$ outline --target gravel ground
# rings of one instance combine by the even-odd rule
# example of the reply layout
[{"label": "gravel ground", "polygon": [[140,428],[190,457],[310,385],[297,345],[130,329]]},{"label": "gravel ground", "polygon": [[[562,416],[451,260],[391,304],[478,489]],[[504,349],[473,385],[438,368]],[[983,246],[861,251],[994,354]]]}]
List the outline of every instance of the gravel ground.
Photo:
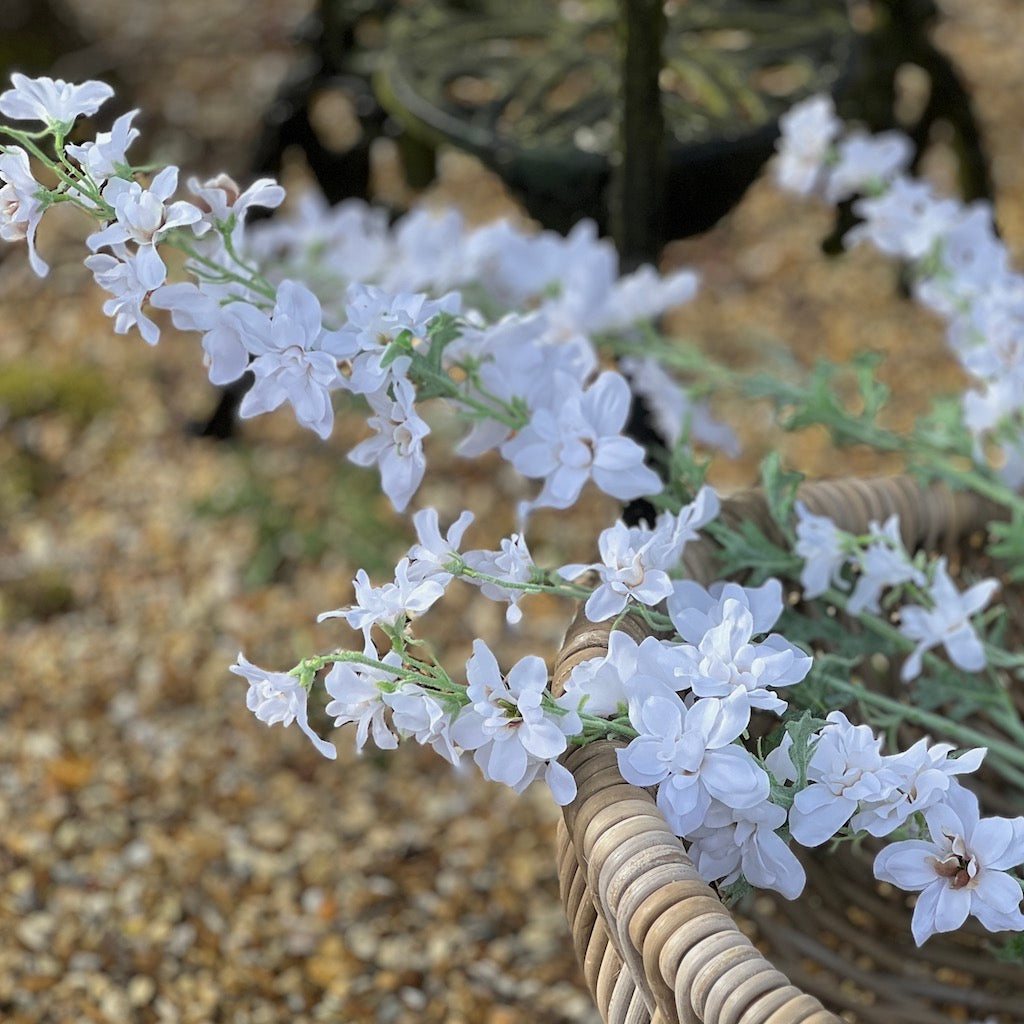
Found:
[{"label": "gravel ground", "polygon": [[[60,218],[40,241],[54,268],[45,285],[32,277],[20,252],[6,253],[0,270],[0,733],[0,1019],[17,1024],[80,1022],[542,1022],[594,1021],[595,1014],[579,982],[556,892],[552,836],[556,811],[542,791],[519,798],[414,748],[359,758],[342,741],[337,763],[322,761],[297,731],[268,730],[246,712],[240,682],[225,671],[240,648],[256,663],[283,667],[346,638],[336,623],[314,624],[317,612],[348,602],[359,565],[381,578],[410,540],[406,526],[374,492],[374,480],[339,455],[361,435],[359,422],[342,416],[335,440],[325,446],[283,414],[247,423],[237,444],[212,444],[189,438],[186,427],[209,410],[212,396],[193,340],[167,333],[156,351],[112,333],[81,260],[81,230]],[[803,360],[826,354],[839,359],[866,345],[892,352],[889,378],[907,418],[935,391],[958,386],[937,325],[895,295],[896,272],[858,253],[829,264],[815,254],[830,217],[759,184],[730,219],[704,237],[673,245],[668,258],[702,267],[705,293],[678,318],[677,328],[737,362],[755,363],[783,344]],[[79,2],[91,30],[112,33],[105,44],[166,148],[205,161],[213,150],[237,155],[288,62],[284,39],[309,4],[275,1],[159,5]],[[942,38],[969,80],[993,158],[1000,226],[1019,262],[1024,247],[1022,7],[1011,0],[950,0]],[[563,606],[535,601],[520,634],[503,631],[502,615],[458,595],[423,625],[453,664],[467,655],[473,636],[486,636],[505,658],[530,649],[552,658],[569,613]],[[479,511],[470,546],[487,544],[510,526],[516,488],[494,463],[452,463],[419,496],[453,516],[466,503]],[[550,514],[538,525],[537,560],[588,560],[595,531],[615,516],[611,504],[594,500],[585,520]],[[718,471],[720,484],[745,484],[768,445],[762,409],[721,405],[746,440],[746,456]],[[815,436],[787,448],[791,461],[812,476],[887,468],[860,455],[838,454]],[[459,159],[450,159],[443,189],[490,210],[501,192]]]}]

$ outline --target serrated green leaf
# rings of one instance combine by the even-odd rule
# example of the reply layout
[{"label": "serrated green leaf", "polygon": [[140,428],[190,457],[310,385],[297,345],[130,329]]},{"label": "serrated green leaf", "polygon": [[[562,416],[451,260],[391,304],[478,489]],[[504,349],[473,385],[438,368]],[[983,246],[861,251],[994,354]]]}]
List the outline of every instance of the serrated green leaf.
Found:
[{"label": "serrated green leaf", "polygon": [[804,478],[802,473],[783,470],[781,462],[781,457],[778,452],[772,451],[761,463],[761,476],[770,515],[775,522],[787,537],[792,541],[792,520],[797,488]]}]

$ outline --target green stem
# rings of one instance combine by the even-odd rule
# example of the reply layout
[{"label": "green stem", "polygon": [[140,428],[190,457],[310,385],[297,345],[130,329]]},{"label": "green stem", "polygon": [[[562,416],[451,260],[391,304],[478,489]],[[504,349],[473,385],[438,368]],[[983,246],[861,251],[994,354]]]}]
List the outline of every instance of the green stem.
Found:
[{"label": "green stem", "polygon": [[829,685],[848,694],[860,703],[889,712],[941,736],[946,736],[966,746],[973,745],[986,747],[993,756],[990,760],[999,760],[999,772],[1007,781],[1024,788],[1024,751],[1019,746],[1006,742],[965,724],[949,720],[945,717],[882,695],[837,676],[830,675],[826,677]]},{"label": "green stem", "polygon": [[[869,630],[891,642],[905,652],[911,651],[915,645],[897,629],[885,620],[865,612],[858,616],[858,620]],[[1024,747],[1024,727],[1012,702],[1007,699],[1004,691],[995,691],[993,695],[998,699],[999,707],[1003,714],[1000,720],[1000,727]],[[846,596],[833,588],[824,595],[824,599],[845,610]],[[931,652],[924,652],[923,663],[935,667],[942,664],[938,656]],[[937,715],[935,720],[944,722],[949,720]],[[1024,753],[1020,762],[1024,766]]]},{"label": "green stem", "polygon": [[165,239],[166,243],[182,252],[191,260],[215,272],[217,276],[223,280],[232,281],[265,297],[273,304],[276,300],[276,291],[273,286],[260,275],[254,274],[247,278],[239,274],[232,272],[208,257],[202,255],[190,244],[186,242],[178,231],[174,231]]}]

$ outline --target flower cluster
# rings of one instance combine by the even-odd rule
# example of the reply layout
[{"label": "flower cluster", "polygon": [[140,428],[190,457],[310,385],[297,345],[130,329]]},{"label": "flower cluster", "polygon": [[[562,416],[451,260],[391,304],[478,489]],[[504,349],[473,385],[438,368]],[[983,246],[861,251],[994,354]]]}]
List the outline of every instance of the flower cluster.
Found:
[{"label": "flower cluster", "polygon": [[817,194],[830,203],[858,196],[851,209],[862,220],[844,236],[846,246],[869,242],[881,252],[906,261],[911,269],[913,295],[921,304],[947,321],[947,341],[975,385],[963,397],[964,423],[973,436],[979,461],[991,452],[1004,479],[1015,489],[1024,483],[1024,277],[1012,268],[1006,247],[996,233],[991,205],[981,201],[966,205],[954,199],[938,196],[932,187],[903,173],[913,154],[909,141],[897,131],[871,136],[852,131],[835,143],[844,130],[828,97],[816,97],[795,107],[782,120],[775,179],[785,188],[800,194]]},{"label": "flower cluster", "polygon": [[823,595],[832,585],[842,590],[850,586],[841,573],[848,567],[856,571],[856,583],[844,606],[851,615],[881,612],[880,597],[887,590],[893,599],[907,592],[917,595],[925,604],[908,604],[901,607],[899,632],[914,645],[900,672],[905,683],[921,675],[923,653],[941,645],[954,665],[971,673],[985,668],[986,660],[983,646],[970,618],[986,607],[1000,583],[992,578],[979,581],[962,594],[949,576],[946,559],[941,557],[929,566],[929,573],[911,558],[902,542],[898,516],[891,516],[882,527],[873,521],[866,536],[858,537],[841,530],[827,517],[812,514],[798,501],[795,551],[803,560],[801,579],[805,600]]},{"label": "flower cluster", "polygon": [[[805,684],[858,693],[785,635],[796,613],[783,580],[763,571],[756,586],[680,579],[687,546],[704,530],[730,534],[689,442],[736,451],[736,438],[641,349],[654,316],[693,297],[697,277],[687,270],[661,277],[651,266],[621,277],[613,247],[584,222],[566,236],[522,230],[508,220],[470,230],[455,211],[414,210],[394,224],[360,201],[331,208],[307,195],[288,214],[249,226],[248,211],[281,207],[285,192],[268,178],[242,189],[226,176],[188,182],[189,198],[177,198],[179,170],[170,166],[150,175],[128,162],[135,110],[84,143],[66,141],[78,117],[94,115],[112,91],[102,83],[71,84],[16,75],[0,99],[0,114],[44,128],[1,128],[15,143],[0,146],[0,238],[25,242],[36,274],[48,272],[34,244],[39,221],[55,203],[72,203],[96,222],[85,263],[110,298],[103,305],[119,334],[135,329],[152,345],[162,334],[153,310],[166,310],[177,329],[198,333],[211,382],[222,385],[253,374],[239,412],[246,418],[290,404],[299,423],[327,439],[339,395],[368,410],[369,436],[348,453],[352,462],[376,467],[395,510],[407,509],[425,476],[430,403],[447,403],[469,424],[457,447],[466,458],[493,452],[528,482],[516,531],[492,546],[462,550],[476,519],[467,509],[444,532],[435,508],[412,515],[416,536],[388,582],[376,585],[361,568],[354,579],[354,602],[320,616],[344,621],[362,643],[304,659],[288,673],[261,669],[241,655],[231,670],[248,682],[247,706],[261,722],[298,726],[321,754],[337,756],[307,701],[322,686],[333,728],[354,725],[356,750],[411,739],[518,791],[542,778],[560,805],[575,799],[575,780],[560,760],[573,745],[613,737],[625,780],[656,789],[658,805],[706,880],[724,887],[744,881],[796,898],[806,878],[790,842],[810,846],[863,834],[895,839],[875,860],[876,877],[920,894],[912,927],[917,942],[975,916],[987,929],[1024,929],[1020,885],[1009,871],[1024,861],[1024,818],[985,818],[957,777],[978,769],[985,752],[965,730],[946,730],[962,744],[921,740],[904,752],[882,754],[882,734],[835,709],[815,720],[802,702]],[[845,134],[827,99],[815,98],[783,118],[776,178],[789,189],[836,202],[861,194],[853,208],[864,220],[849,236],[914,262],[917,297],[949,320],[951,339],[980,386],[965,399],[964,417],[982,465],[989,439],[999,443],[1006,480],[1024,479],[1021,277],[1013,273],[984,208],[962,209],[902,175],[910,150],[902,136]],[[905,681],[921,677],[927,652],[942,646],[956,668],[975,673],[990,661],[972,620],[997,589],[990,579],[959,592],[944,562],[908,555],[896,516],[856,537],[796,502],[795,547],[774,564],[798,563],[804,599],[826,598],[901,639]],[[562,695],[551,693],[545,661],[529,653],[505,671],[482,638],[461,670],[449,674],[413,629],[456,581],[503,605],[513,626],[533,593],[579,600],[594,623],[638,616],[656,633],[639,642],[613,627],[605,655],[575,666]],[[598,539],[599,561],[546,568],[535,564],[526,540],[531,510],[571,508],[590,483],[616,499],[657,498],[654,522],[612,524]],[[687,482],[663,481],[625,429],[634,395],[641,395],[667,441],[670,466],[685,465]],[[1020,750],[993,736],[990,751],[1020,769]],[[749,740],[753,720],[770,736],[767,753]],[[761,568],[749,534],[747,569]],[[922,713],[916,724],[945,724],[940,716]],[[901,601],[897,629],[887,619]],[[628,355],[613,367],[604,354]]]}]

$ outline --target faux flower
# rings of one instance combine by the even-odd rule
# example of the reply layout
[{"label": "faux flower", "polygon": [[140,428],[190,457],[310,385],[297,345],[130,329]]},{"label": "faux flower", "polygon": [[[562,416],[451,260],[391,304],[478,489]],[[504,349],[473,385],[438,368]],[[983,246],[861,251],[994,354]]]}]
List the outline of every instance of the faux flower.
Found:
[{"label": "faux flower", "polygon": [[452,765],[457,767],[461,762],[462,753],[453,741],[451,734],[452,717],[434,696],[417,684],[406,681],[397,691],[383,694],[383,699],[392,710],[392,721],[394,728],[404,735],[410,735],[420,744],[429,746]]},{"label": "faux flower", "polygon": [[895,787],[884,799],[861,801],[859,811],[851,820],[851,827],[856,831],[864,830],[877,837],[888,835],[914,814],[945,800],[949,792],[957,786],[956,775],[973,772],[978,769],[986,753],[986,748],[974,748],[964,751],[961,756],[954,758],[948,756],[955,748],[949,743],[930,744],[924,737],[906,751],[883,757],[884,765],[895,772],[897,779]]},{"label": "faux flower", "polygon": [[855,194],[878,189],[887,185],[908,165],[913,154],[913,145],[906,135],[898,130],[871,135],[863,132],[851,132],[838,144],[836,162],[828,169],[824,192],[825,198],[829,203],[838,203]]},{"label": "faux flower", "polygon": [[325,688],[331,700],[326,705],[325,712],[335,720],[335,727],[356,723],[356,750],[361,753],[368,738],[372,736],[374,744],[380,749],[395,749],[398,744],[398,737],[389,725],[387,718],[388,706],[385,702],[385,686],[393,685],[396,677],[389,669],[401,663],[399,656],[390,651],[378,665],[368,665],[355,662],[336,661],[325,678]]},{"label": "faux flower", "polygon": [[732,808],[718,801],[713,801],[700,826],[690,833],[688,854],[704,881],[729,885],[742,875],[752,886],[777,891],[787,899],[796,899],[806,886],[806,875],[803,867],[788,845],[775,831],[785,823],[786,813],[780,806],[767,802],[740,810]]},{"label": "faux flower", "polygon": [[669,699],[674,699],[677,687],[675,671],[679,665],[678,646],[652,636],[646,637],[638,643],[626,631],[616,629],[609,633],[605,657],[587,659],[574,667],[565,688],[565,702],[589,715],[605,718],[617,716],[627,704],[627,684],[632,691],[650,695],[656,692]]},{"label": "faux flower", "polygon": [[965,788],[954,784],[945,801],[924,811],[931,840],[907,840],[887,846],[877,855],[874,866],[875,877],[906,891],[919,892],[910,928],[919,947],[933,934],[956,930],[972,915],[989,931],[1024,930],[1024,917],[1019,908],[1022,896],[1021,885],[1007,872],[1024,862],[1024,816],[1011,819],[996,817],[981,819],[977,798]]},{"label": "faux flower", "polygon": [[922,587],[927,583],[924,573],[913,564],[903,544],[899,530],[899,517],[893,514],[881,528],[875,521],[870,524],[869,533],[871,539],[865,549],[856,556],[856,563],[861,570],[846,606],[849,614],[858,615],[865,610],[878,614],[880,610],[879,598],[884,589],[910,581]]},{"label": "faux flower", "polygon": [[137,246],[137,260],[140,277],[151,289],[163,284],[168,270],[156,249],[168,233],[176,228],[196,224],[202,217],[201,211],[190,203],[179,201],[167,204],[177,187],[178,169],[174,166],[165,168],[155,176],[148,190],[137,182],[118,178],[111,179],[103,190],[104,199],[113,206],[116,220],[106,227],[90,235],[85,242],[94,253],[101,248],[130,242]]},{"label": "faux flower", "polygon": [[385,390],[366,397],[374,413],[366,422],[375,431],[375,435],[359,443],[348,454],[349,460],[360,466],[378,465],[381,479],[381,486],[396,511],[403,512],[422,480],[427,466],[422,444],[423,440],[430,432],[429,426],[417,413],[415,407],[416,394],[413,385],[406,379],[396,379],[392,387],[393,399]]},{"label": "faux flower", "polygon": [[413,514],[413,522],[419,541],[409,549],[410,566],[409,575],[413,580],[433,579],[446,587],[454,576],[448,567],[454,559],[459,559],[458,551],[465,531],[475,518],[471,512],[464,510],[443,537],[440,532],[438,511],[434,508],[426,508]]},{"label": "faux flower", "polygon": [[883,253],[915,260],[925,257],[954,224],[960,206],[953,200],[936,198],[929,184],[898,175],[882,196],[858,199],[853,206],[854,212],[863,218],[863,222],[849,231],[844,238],[844,244],[849,247],[863,240],[869,241]]},{"label": "faux flower", "polygon": [[47,190],[32,176],[27,152],[18,147],[10,147],[0,154],[0,182],[4,183],[0,189],[0,238],[9,242],[25,240],[27,244],[30,264],[35,274],[41,278],[47,275],[49,267],[38,255],[35,245],[36,230],[45,208],[38,194]]},{"label": "faux flower", "polygon": [[322,613],[318,617],[318,622],[331,618],[344,618],[353,629],[361,630],[364,635],[364,648],[368,653],[374,650],[370,633],[374,625],[393,629],[402,627],[405,622],[426,612],[444,593],[444,586],[434,578],[414,579],[410,576],[410,560],[406,557],[397,564],[394,581],[379,587],[373,587],[365,570],[359,569],[353,583],[356,601],[353,605]]},{"label": "faux flower", "polygon": [[79,145],[66,144],[66,151],[82,168],[96,184],[101,184],[110,178],[127,172],[129,168],[126,155],[127,148],[141,134],[137,128],[132,127],[132,121],[139,111],[133,110],[116,118],[110,131],[98,133],[95,139]]},{"label": "faux flower", "polygon": [[598,622],[619,614],[630,600],[652,607],[672,593],[673,585],[667,570],[677,567],[687,541],[697,538],[697,530],[715,517],[719,510],[718,497],[710,487],[701,489],[694,501],[683,508],[677,517],[665,512],[659,517],[653,530],[645,526],[627,527],[621,520],[600,534],[598,544],[602,562],[589,565],[572,563],[557,570],[563,578],[572,580],[587,571],[595,571],[601,582],[585,603],[585,613],[591,621]]},{"label": "faux flower", "polygon": [[549,674],[543,660],[536,656],[527,656],[518,661],[504,677],[494,656],[483,640],[475,639],[473,653],[467,664],[467,693],[470,703],[462,710],[452,726],[451,737],[460,747],[473,752],[474,760],[486,778],[503,783],[521,793],[542,771],[557,803],[568,804],[576,795],[575,780],[569,771],[556,760],[567,748],[567,738],[581,731],[581,723],[576,712],[555,713],[542,706]]},{"label": "faux flower", "polygon": [[[467,567],[477,572],[496,577],[511,583],[526,583],[530,581],[537,569],[523,535],[514,533],[500,541],[499,549],[494,551],[477,550],[466,552],[463,559]],[[505,620],[511,625],[516,625],[522,620],[522,612],[518,605],[524,594],[523,590],[488,581],[483,581],[466,576],[467,582],[479,587],[481,595],[490,600],[509,602]]]},{"label": "faux flower", "polygon": [[850,539],[829,517],[812,514],[802,502],[798,501],[794,505],[797,515],[796,532],[797,540],[794,550],[805,562],[800,577],[804,598],[810,600],[823,594],[832,586],[845,590],[849,586],[840,573],[850,557]]},{"label": "faux flower", "polygon": [[691,581],[677,581],[668,602],[669,614],[677,630],[686,642],[678,650],[679,666],[675,671],[678,689],[688,688],[699,697],[727,697],[735,693],[748,707],[782,713],[788,705],[774,692],[777,687],[793,685],[803,680],[811,668],[812,658],[778,634],[772,634],[757,643],[753,637],[767,633],[782,612],[782,587],[778,580],[771,579],[758,588],[744,588],[734,583],[714,584],[709,591]]},{"label": "faux flower", "polygon": [[794,193],[804,195],[813,191],[818,184],[829,149],[841,129],[841,124],[836,117],[833,102],[829,96],[814,96],[796,105],[779,118],[780,138],[776,144],[777,152],[774,167],[775,178],[780,186]]},{"label": "faux flower", "polygon": [[330,759],[335,759],[337,755],[335,746],[319,737],[309,725],[307,711],[308,693],[295,677],[286,673],[267,671],[251,663],[240,652],[237,661],[230,669],[233,673],[247,679],[249,686],[246,701],[248,709],[261,721],[269,725],[281,724],[286,727],[295,722],[308,737],[319,752]]},{"label": "faux flower", "polygon": [[920,675],[924,651],[942,645],[953,664],[965,671],[976,672],[985,666],[986,662],[983,646],[969,618],[985,607],[999,586],[998,581],[990,578],[975,584],[961,595],[948,574],[945,557],[936,562],[933,580],[929,592],[935,606],[930,609],[914,605],[901,609],[900,633],[918,643],[901,670],[901,680],[908,682]]},{"label": "faux flower", "polygon": [[623,501],[660,492],[663,485],[656,473],[644,464],[644,451],[636,442],[622,435],[630,405],[629,387],[622,375],[606,370],[585,392],[572,380],[566,380],[561,402],[556,408],[543,408],[535,411],[528,425],[502,446],[502,453],[524,476],[545,479],[541,492],[531,503],[532,507],[567,508],[574,504],[587,480],[592,478],[602,491]]},{"label": "faux flower", "polygon": [[409,362],[409,356],[400,356],[385,366],[384,359],[390,347],[400,334],[408,331],[416,340],[425,337],[430,323],[440,312],[457,313],[462,300],[458,293],[451,293],[439,300],[429,300],[425,294],[402,293],[394,295],[374,286],[355,283],[349,286],[346,298],[346,323],[332,338],[330,352],[349,366],[346,388],[361,394],[378,392],[396,377],[402,375]]},{"label": "faux flower", "polygon": [[286,280],[278,286],[274,310],[269,318],[260,314],[245,325],[253,332],[246,337],[246,345],[255,357],[250,368],[256,379],[242,400],[238,415],[246,418],[275,409],[285,401],[290,402],[299,423],[326,439],[333,429],[334,414],[329,393],[342,384],[334,357],[324,350],[329,344],[331,335],[323,330],[321,306],[315,295],[302,284]]},{"label": "faux flower", "polygon": [[617,753],[619,769],[625,781],[644,787],[658,785],[657,803],[675,834],[686,837],[703,822],[714,798],[736,810],[752,807],[769,799],[770,779],[748,751],[734,742],[748,725],[749,705],[738,691],[723,700],[715,698],[699,699],[688,708],[676,695],[666,696],[663,685],[652,687],[635,680],[627,686],[630,721],[639,735]]},{"label": "faux flower", "polygon": [[77,85],[44,76],[33,79],[16,72],[10,76],[14,88],[0,93],[0,113],[14,120],[35,120],[54,125],[59,125],[66,131],[79,116],[94,114],[104,102],[113,95],[114,89],[105,83],[93,80]]},{"label": "faux flower", "polygon": [[832,711],[828,715],[816,747],[807,766],[808,786],[795,795],[789,818],[791,835],[801,845],[815,847],[830,839],[848,822],[862,801],[876,802],[886,800],[901,781],[896,772],[884,762],[880,750],[882,740],[866,725],[854,726],[841,711]]},{"label": "faux flower", "polygon": [[147,344],[154,345],[160,340],[160,328],[143,311],[143,306],[150,298],[151,294],[148,285],[139,278],[140,271],[137,259],[122,246],[118,246],[119,256],[98,252],[84,259],[85,266],[93,273],[96,283],[113,296],[102,304],[104,314],[114,319],[114,333],[125,334],[134,326]]}]

